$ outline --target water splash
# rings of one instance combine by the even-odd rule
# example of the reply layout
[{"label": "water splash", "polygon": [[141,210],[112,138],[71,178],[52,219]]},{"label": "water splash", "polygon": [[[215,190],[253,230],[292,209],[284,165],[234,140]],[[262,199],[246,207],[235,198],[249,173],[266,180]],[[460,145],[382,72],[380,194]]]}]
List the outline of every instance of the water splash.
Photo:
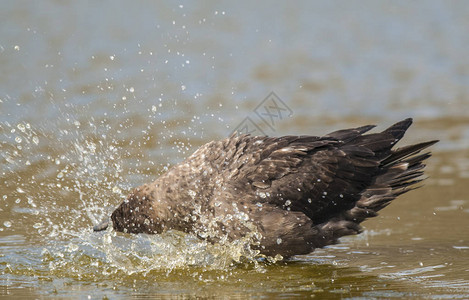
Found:
[{"label": "water splash", "polygon": [[[125,192],[135,184],[127,179],[136,174],[150,181],[167,168],[165,164],[153,171],[141,167],[146,156],[122,150],[122,142],[117,138],[118,132],[114,131],[107,121],[91,121],[87,124],[65,114],[65,119],[52,135],[45,129],[54,126],[33,126],[28,123],[10,124],[6,122],[0,123],[2,166],[6,166],[8,180],[1,199],[10,203],[10,199],[16,199],[11,212],[19,216],[3,222],[2,230],[25,230],[30,241],[28,253],[20,247],[12,252],[18,257],[17,263],[9,262],[3,273],[38,276],[50,279],[63,278],[97,281],[105,279],[111,280],[116,276],[136,276],[145,277],[155,272],[167,274],[174,272],[198,270],[194,276],[213,271],[221,272],[224,278],[228,278],[230,270],[242,264],[252,265],[256,270],[263,271],[257,251],[250,248],[251,241],[260,238],[254,234],[235,241],[220,239],[218,243],[211,243],[188,234],[172,231],[159,235],[132,235],[117,233],[110,229],[99,233],[91,232],[92,225],[107,217],[116,205],[126,197]],[[170,140],[177,153],[187,154],[191,142],[175,142]],[[200,234],[208,239],[216,236],[215,227],[206,222],[206,227]],[[138,156],[134,165],[124,165],[121,161]],[[203,213],[195,211],[193,216],[203,220]],[[35,263],[28,262],[31,255],[35,256]],[[243,219],[244,215],[240,214],[233,217]],[[123,143],[141,143],[131,140]],[[150,118],[148,128],[154,122]],[[26,225],[17,220],[25,220]],[[146,142],[153,143],[149,137]]]}]

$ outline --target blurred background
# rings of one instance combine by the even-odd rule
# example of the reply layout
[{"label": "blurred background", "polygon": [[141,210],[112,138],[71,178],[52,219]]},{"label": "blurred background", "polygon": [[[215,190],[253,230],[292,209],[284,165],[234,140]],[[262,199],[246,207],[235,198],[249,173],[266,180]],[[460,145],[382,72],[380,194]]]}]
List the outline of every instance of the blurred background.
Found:
[{"label": "blurred background", "polygon": [[[444,298],[468,296],[469,270],[465,262],[469,257],[469,199],[465,189],[469,176],[469,18],[469,4],[464,1],[316,1],[285,2],[171,1],[10,1],[0,3],[0,295],[87,297],[90,291],[100,297],[158,293],[166,295],[200,295],[202,289],[221,296],[310,295],[353,297],[391,297],[414,296]],[[131,187],[150,181],[207,142],[225,137],[236,129],[271,135],[302,134],[320,135],[345,127],[377,123],[379,131],[408,116],[416,121],[401,144],[440,138],[428,163],[426,187],[405,196],[382,212],[381,216],[365,223],[365,235],[345,240],[343,245],[321,250],[290,263],[267,265],[258,270],[250,264],[206,271],[216,255],[207,258],[206,249],[200,250],[201,260],[194,263],[199,269],[185,268],[192,251],[165,256],[158,264],[153,250],[137,255],[134,247],[154,246],[155,240],[139,238],[117,242],[111,232],[97,238],[89,229],[121,202]],[[180,276],[186,276],[191,284],[180,285]],[[121,276],[124,283],[116,287],[115,276]],[[112,248],[109,239],[120,245],[121,249]],[[148,264],[142,266],[142,254]],[[120,251],[124,257],[113,256]]]}]

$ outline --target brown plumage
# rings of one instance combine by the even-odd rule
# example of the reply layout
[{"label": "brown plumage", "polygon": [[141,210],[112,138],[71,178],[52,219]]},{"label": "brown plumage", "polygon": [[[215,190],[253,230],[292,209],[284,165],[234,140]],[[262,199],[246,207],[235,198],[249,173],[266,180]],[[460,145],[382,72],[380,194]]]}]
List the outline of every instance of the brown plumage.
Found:
[{"label": "brown plumage", "polygon": [[[152,183],[136,188],[111,215],[112,225],[116,231],[131,233],[159,233],[172,229],[194,234],[213,242],[231,241],[248,235],[252,235],[252,247],[264,254],[272,256],[279,254],[285,257],[312,252],[316,248],[335,243],[342,236],[360,233],[360,223],[366,219],[374,216],[397,196],[413,188],[420,181],[424,166],[423,162],[431,153],[418,153],[438,141],[430,141],[391,150],[412,123],[410,118],[393,125],[381,133],[364,134],[375,126],[366,126],[333,132],[322,137],[308,136],[262,137],[246,135],[234,136],[205,144],[183,162],[175,166]],[[96,231],[106,229],[107,221],[94,227]]]}]

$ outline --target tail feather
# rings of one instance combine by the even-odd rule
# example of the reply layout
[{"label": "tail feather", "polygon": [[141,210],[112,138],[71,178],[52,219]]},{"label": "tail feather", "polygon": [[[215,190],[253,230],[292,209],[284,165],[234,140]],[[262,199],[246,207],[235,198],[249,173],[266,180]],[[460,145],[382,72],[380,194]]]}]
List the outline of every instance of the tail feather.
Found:
[{"label": "tail feather", "polygon": [[361,164],[357,157],[366,160],[373,156],[378,159],[374,161],[379,164],[379,171],[371,185],[361,192],[361,198],[356,202],[354,207],[342,213],[336,217],[324,223],[317,225],[316,227],[323,239],[316,241],[319,247],[337,242],[340,237],[351,234],[357,234],[361,232],[360,223],[369,218],[377,216],[379,211],[389,205],[397,196],[420,187],[419,183],[423,180],[424,161],[432,155],[429,151],[420,155],[421,151],[437,142],[436,140],[415,144],[392,150],[392,146],[402,138],[412,122],[410,118],[397,123],[380,133],[361,135],[357,133],[369,131],[374,126],[369,126],[348,130],[333,132],[329,136],[343,140],[350,141],[350,144],[344,147],[348,153],[355,156],[357,161]]},{"label": "tail feather", "polygon": [[[431,141],[425,142],[417,144],[411,145],[396,149],[392,153],[389,157],[382,161],[382,165],[385,166],[396,162],[418,153],[422,150],[438,142],[438,140],[433,140]],[[427,153],[428,156],[431,153]],[[426,159],[427,158],[423,158],[422,160]]]},{"label": "tail feather", "polygon": [[[389,156],[382,161],[380,165],[381,171],[372,185],[361,193],[362,197],[357,202],[354,208],[347,211],[343,217],[346,220],[355,222],[359,224],[366,219],[377,216],[379,211],[388,205],[398,196],[412,190],[421,187],[416,185],[423,181],[423,170],[425,166],[424,161],[431,156],[430,152],[418,154],[424,149],[434,144],[439,141],[432,141],[415,144],[393,150]],[[404,132],[411,125],[412,119],[407,119],[392,126],[383,132],[390,134],[397,139],[402,138]]]}]

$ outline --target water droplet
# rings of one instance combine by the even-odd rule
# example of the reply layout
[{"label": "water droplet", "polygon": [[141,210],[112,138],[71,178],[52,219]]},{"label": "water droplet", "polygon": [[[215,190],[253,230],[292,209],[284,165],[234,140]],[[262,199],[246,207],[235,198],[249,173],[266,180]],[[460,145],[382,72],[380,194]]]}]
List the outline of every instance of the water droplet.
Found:
[{"label": "water droplet", "polygon": [[15,190],[19,193],[25,193],[25,191],[19,187]]},{"label": "water droplet", "polygon": [[9,221],[4,221],[3,225],[8,228],[11,227],[12,223]]},{"label": "water droplet", "polygon": [[129,90],[130,93],[134,93],[135,90],[134,87],[130,87]]},{"label": "water droplet", "polygon": [[25,127],[24,125],[20,123],[20,124],[17,125],[17,127],[20,131],[24,133],[26,128]]},{"label": "water droplet", "polygon": [[16,46],[15,44],[14,49],[18,51],[20,50],[20,47],[17,45]]},{"label": "water droplet", "polygon": [[32,139],[33,143],[37,145],[38,145],[39,141],[39,138],[36,136],[35,135]]},{"label": "water droplet", "polygon": [[18,136],[15,138],[15,140],[17,143],[21,143],[22,142],[22,138]]},{"label": "water droplet", "polygon": [[277,242],[276,240],[277,244],[281,244],[282,243],[282,239],[281,238],[277,238]]},{"label": "water droplet", "polygon": [[61,172],[60,171],[57,175],[57,179],[58,178],[60,179],[64,177],[64,174]]},{"label": "water droplet", "polygon": [[32,198],[29,198],[28,196],[28,204],[30,204],[33,208],[37,207],[35,203],[33,202]]},{"label": "water droplet", "polygon": [[182,91],[186,90],[186,86],[185,85],[181,85],[181,90],[184,90]]},{"label": "water droplet", "polygon": [[286,206],[287,206],[291,205],[291,201],[290,200],[286,200],[285,205]]},{"label": "water droplet", "polygon": [[112,189],[113,193],[119,194],[120,192],[121,194],[121,190],[118,186],[114,186]]},{"label": "water droplet", "polygon": [[78,245],[77,245],[70,243],[68,246],[68,252],[73,252],[78,250],[79,249]]}]

